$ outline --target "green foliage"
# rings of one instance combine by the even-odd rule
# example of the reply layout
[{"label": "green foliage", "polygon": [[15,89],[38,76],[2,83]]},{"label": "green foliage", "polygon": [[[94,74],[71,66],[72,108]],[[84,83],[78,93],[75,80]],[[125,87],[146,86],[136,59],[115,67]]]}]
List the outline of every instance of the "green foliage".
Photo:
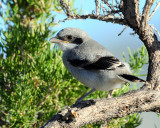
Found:
[{"label": "green foliage", "polygon": [[[1,81],[2,85],[1,90],[2,98],[1,100],[2,102],[1,107],[4,109],[1,109],[1,119],[6,122],[5,126],[16,127],[29,127],[33,126],[38,127],[42,125],[46,121],[54,114],[66,105],[70,105],[74,103],[71,97],[78,97],[79,92],[78,91],[78,87],[81,84],[73,78],[71,76],[64,67],[60,56],[61,52],[55,48],[51,51],[49,42],[44,50],[38,55],[34,58],[35,62],[27,58],[27,57],[21,62],[15,60],[12,64],[14,73],[11,69],[6,70],[8,65],[7,61],[3,65],[5,69],[1,74],[6,74],[8,77],[5,82]],[[19,72],[17,67],[21,67],[22,65],[25,69],[21,72],[20,72],[18,77],[15,77],[15,72]],[[14,75],[10,76],[9,77],[9,73]],[[4,80],[2,76],[0,80]],[[31,61],[28,64],[27,61]],[[16,66],[18,62],[19,66]],[[6,84],[8,84],[7,86],[6,88]],[[70,90],[69,92],[68,87]]]},{"label": "green foliage", "polygon": [[[58,1],[54,0],[10,0],[5,3],[3,0],[3,4],[7,7],[7,11],[3,10],[0,12],[2,17],[6,24],[5,30],[1,30],[0,49],[0,104],[0,125],[2,128],[11,127],[17,128],[22,127],[40,127],[47,121],[56,113],[60,110],[65,106],[69,106],[73,104],[79,97],[87,92],[88,88],[84,86],[75,79],[71,75],[65,68],[63,64],[61,59],[62,53],[56,46],[52,47],[52,45],[46,40],[55,33],[51,28],[53,29],[55,23],[52,22],[52,11],[57,12],[61,12],[62,10],[60,6]],[[141,121],[138,114],[134,114],[123,118],[110,120],[105,124],[109,127],[124,127],[128,128],[131,126],[135,127],[139,125]],[[144,46],[142,48],[130,55],[129,63],[134,71],[138,74],[138,72],[146,62],[147,58],[145,58],[146,52]],[[124,85],[121,89],[115,89],[112,96],[115,97],[127,92],[131,89],[128,85]],[[108,92],[97,91],[92,94],[85,99],[105,98]],[[83,126],[85,127],[100,127],[103,122],[98,122],[100,123]],[[74,13],[77,13],[74,7],[74,1],[71,1],[71,8]]]},{"label": "green foliage", "polygon": [[[130,48],[128,48],[129,54],[129,62],[128,62],[133,72],[134,75],[135,73],[135,75],[139,73],[139,71],[141,71],[143,66],[146,64],[148,64],[148,54],[146,49],[145,46],[142,46],[140,50],[138,47],[137,51],[133,51],[133,52],[132,54]],[[123,53],[124,58],[124,62],[125,60],[126,62],[125,57]]]},{"label": "green foliage", "polygon": [[125,117],[117,119],[113,119],[109,121],[105,121],[99,122],[95,124],[83,126],[82,128],[100,128],[101,126],[105,128],[135,128],[137,127],[141,124],[142,120],[141,118],[140,120],[140,115],[135,113],[136,114],[131,114]]},{"label": "green foliage", "polygon": [[[63,106],[74,103],[69,97],[72,97],[72,95],[78,96],[79,93],[77,88],[81,84],[73,78],[71,76],[64,67],[62,63],[61,57],[62,53],[55,47],[51,49],[51,45],[47,40],[51,34],[55,33],[49,29],[55,24],[50,22],[52,16],[50,12],[54,1],[45,1],[39,1],[10,1],[6,4],[8,7],[6,12],[1,12],[3,18],[7,25],[6,31],[2,31],[1,35],[0,50],[1,48],[0,71],[1,69],[0,76],[0,126],[5,127],[39,127],[46,122],[49,118],[63,107]],[[67,87],[71,89],[71,91],[67,91]],[[72,85],[71,88],[67,86]]]},{"label": "green foliage", "polygon": [[57,5],[57,0],[9,0],[5,3],[4,1],[3,4],[7,6],[7,10],[8,11],[2,10],[1,14],[6,24],[11,25],[16,25],[20,23],[24,26],[28,26],[28,23],[33,30],[33,28],[37,28],[40,24],[40,22],[42,27],[44,25],[47,24],[45,23],[50,24],[50,27],[55,24],[51,24],[50,23],[53,16],[52,13],[53,11],[60,12],[63,10],[59,8],[61,7]]},{"label": "green foliage", "polygon": [[140,115],[136,114],[132,114],[126,117],[124,117],[124,120],[126,120],[127,118],[128,122],[123,125],[122,124],[122,128],[135,128],[139,126],[141,124],[142,120],[141,118],[140,120]]}]

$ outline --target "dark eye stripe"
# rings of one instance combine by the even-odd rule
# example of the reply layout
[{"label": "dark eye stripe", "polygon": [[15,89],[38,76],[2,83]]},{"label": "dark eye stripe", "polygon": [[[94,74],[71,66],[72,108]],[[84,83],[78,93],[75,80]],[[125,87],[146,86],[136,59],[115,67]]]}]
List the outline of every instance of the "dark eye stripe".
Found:
[{"label": "dark eye stripe", "polygon": [[58,39],[63,40],[64,40],[64,38],[59,36],[58,35]]},{"label": "dark eye stripe", "polygon": [[79,44],[83,43],[83,40],[80,38],[76,38],[74,41],[74,43]]},{"label": "dark eye stripe", "polygon": [[73,38],[71,37],[73,36],[69,35],[66,37],[70,40]]}]

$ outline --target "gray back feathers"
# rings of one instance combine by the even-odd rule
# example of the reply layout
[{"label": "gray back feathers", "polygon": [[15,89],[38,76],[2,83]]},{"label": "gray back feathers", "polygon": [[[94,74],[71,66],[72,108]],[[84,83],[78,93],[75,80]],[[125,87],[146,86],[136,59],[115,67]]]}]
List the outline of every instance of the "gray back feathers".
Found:
[{"label": "gray back feathers", "polygon": [[59,32],[58,32],[57,36],[59,37],[63,37],[67,35],[72,35],[74,37],[81,38],[85,41],[89,39],[90,39],[90,37],[87,33],[82,30],[81,29],[68,27],[68,28],[63,29]]}]

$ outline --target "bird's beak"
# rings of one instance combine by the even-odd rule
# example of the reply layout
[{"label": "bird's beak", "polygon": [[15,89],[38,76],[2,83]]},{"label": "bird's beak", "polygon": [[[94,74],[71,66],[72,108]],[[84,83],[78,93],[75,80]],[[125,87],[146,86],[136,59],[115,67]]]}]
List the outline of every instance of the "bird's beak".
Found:
[{"label": "bird's beak", "polygon": [[56,37],[54,37],[49,40],[51,43],[55,43],[58,44],[62,42],[63,43],[70,43],[67,41],[61,40]]}]

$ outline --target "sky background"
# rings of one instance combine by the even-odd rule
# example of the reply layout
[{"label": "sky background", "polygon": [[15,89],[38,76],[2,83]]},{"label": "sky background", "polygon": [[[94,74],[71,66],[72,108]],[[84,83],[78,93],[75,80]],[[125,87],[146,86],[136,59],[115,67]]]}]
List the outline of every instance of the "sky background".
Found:
[{"label": "sky background", "polygon": [[[58,26],[54,27],[54,30],[58,31],[66,27],[72,27],[79,28],[85,31],[95,40],[101,44],[105,47],[118,58],[123,61],[123,58],[122,53],[124,52],[126,57],[128,58],[128,47],[132,50],[130,51],[136,50],[142,46],[143,42],[139,39],[137,35],[131,35],[129,34],[134,32],[128,27],[119,37],[118,34],[126,27],[121,25],[111,23],[107,23],[103,21],[101,21],[88,19],[86,20],[71,20],[63,22],[60,22]],[[137,128],[156,128],[154,127],[160,128],[160,118],[158,118],[156,114],[152,112],[145,112],[141,113],[141,118],[143,118],[142,124]],[[86,14],[86,11],[89,15],[95,8],[94,0],[75,0],[75,4],[74,4],[76,8],[83,8],[83,14]],[[149,24],[153,24],[155,28],[160,31],[160,9],[157,10],[157,11],[149,22]],[[56,14],[55,22],[56,20],[57,22],[64,19],[67,17],[63,14]],[[145,3],[145,0],[140,0],[140,11],[142,12],[143,7]],[[144,68],[144,72],[147,73],[147,68]],[[154,5],[151,9],[153,10],[156,4],[156,1]],[[157,0],[158,3],[160,0]]]}]

